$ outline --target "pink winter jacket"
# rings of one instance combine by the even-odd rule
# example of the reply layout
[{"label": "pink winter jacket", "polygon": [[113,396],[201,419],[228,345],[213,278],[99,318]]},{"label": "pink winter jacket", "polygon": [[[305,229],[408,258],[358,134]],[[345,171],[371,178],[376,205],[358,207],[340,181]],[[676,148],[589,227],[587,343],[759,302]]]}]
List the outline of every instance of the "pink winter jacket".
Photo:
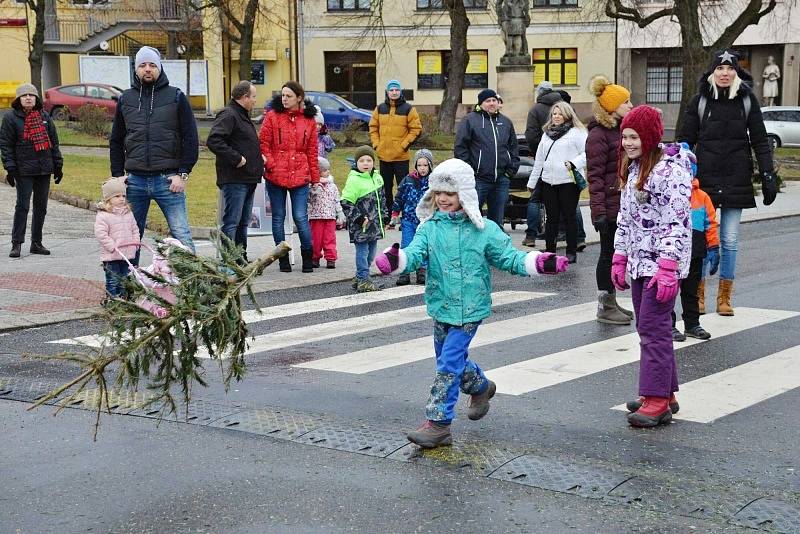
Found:
[{"label": "pink winter jacket", "polygon": [[[101,261],[108,261],[123,260],[122,256],[114,250],[116,245],[124,243],[140,243],[139,230],[132,212],[125,207],[111,212],[107,211],[102,208],[98,210],[95,223],[95,235],[100,245]],[[136,254],[137,246],[120,247],[121,252],[130,259]]]},{"label": "pink winter jacket", "polygon": [[320,186],[311,185],[309,190],[308,203],[308,220],[321,219],[337,219],[338,215],[342,212],[340,201],[340,193],[331,176],[325,178],[320,177]]}]

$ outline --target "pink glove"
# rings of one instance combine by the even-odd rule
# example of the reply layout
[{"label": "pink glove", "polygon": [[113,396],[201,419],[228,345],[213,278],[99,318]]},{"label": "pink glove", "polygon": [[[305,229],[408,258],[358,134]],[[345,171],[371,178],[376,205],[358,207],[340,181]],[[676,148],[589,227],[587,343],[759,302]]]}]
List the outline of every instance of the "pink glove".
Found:
[{"label": "pink glove", "polygon": [[648,290],[657,283],[657,290],[656,299],[658,302],[665,303],[675,299],[679,289],[678,279],[676,273],[679,265],[673,260],[663,258],[659,258],[657,262],[658,266],[658,270],[646,287]]},{"label": "pink glove", "polygon": [[625,279],[627,260],[627,256],[621,254],[615,253],[612,258],[611,277],[612,283],[617,290],[623,291],[630,288]]},{"label": "pink glove", "polygon": [[539,274],[556,274],[564,272],[567,270],[569,262],[567,257],[563,256],[556,256],[556,254],[548,252],[540,253],[536,258],[536,269]]},{"label": "pink glove", "polygon": [[399,255],[400,245],[395,242],[392,246],[386,249],[379,255],[374,260],[376,266],[382,274],[387,275],[398,269],[399,263]]}]

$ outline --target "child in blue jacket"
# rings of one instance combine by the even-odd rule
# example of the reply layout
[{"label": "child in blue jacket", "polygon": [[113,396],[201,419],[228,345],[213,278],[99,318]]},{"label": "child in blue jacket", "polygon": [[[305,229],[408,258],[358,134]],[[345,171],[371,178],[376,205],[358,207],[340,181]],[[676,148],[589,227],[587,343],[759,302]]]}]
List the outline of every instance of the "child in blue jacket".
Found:
[{"label": "child in blue jacket", "polygon": [[[390,226],[394,227],[399,222],[401,229],[401,248],[405,248],[413,240],[419,221],[415,211],[420,200],[428,189],[428,177],[433,169],[433,155],[431,151],[426,149],[421,149],[415,153],[414,162],[414,169],[401,181],[393,202]],[[416,284],[425,285],[425,265],[423,264],[416,272]],[[410,285],[410,274],[401,274],[397,281],[398,286]]]},{"label": "child in blue jacket", "polygon": [[428,313],[434,320],[434,343],[437,371],[426,408],[426,421],[419,429],[408,434],[408,439],[421,447],[431,448],[452,443],[450,427],[460,390],[471,396],[468,411],[469,420],[479,420],[489,411],[489,401],[496,392],[496,385],[486,377],[480,367],[468,358],[468,348],[482,320],[489,316],[491,311],[491,266],[519,275],[555,274],[567,270],[567,258],[534,251],[527,253],[519,251],[512,246],[511,240],[498,225],[482,216],[479,208],[473,169],[460,159],[450,159],[439,165],[429,177],[429,188],[415,210],[421,222],[412,241],[404,250],[396,243],[375,258],[375,265],[382,274],[410,273],[427,260],[429,282],[426,286],[425,297]]}]

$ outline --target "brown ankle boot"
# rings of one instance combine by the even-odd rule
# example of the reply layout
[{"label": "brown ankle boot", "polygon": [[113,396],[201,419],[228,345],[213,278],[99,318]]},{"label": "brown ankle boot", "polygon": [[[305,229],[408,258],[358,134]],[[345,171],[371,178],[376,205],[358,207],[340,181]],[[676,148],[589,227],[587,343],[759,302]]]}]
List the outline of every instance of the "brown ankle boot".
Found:
[{"label": "brown ankle boot", "polygon": [[717,314],[724,316],[734,316],[734,310],[731,303],[733,284],[733,280],[720,279],[717,297]]},{"label": "brown ankle boot", "polygon": [[698,304],[699,314],[702,315],[706,314],[705,307],[705,281],[701,280],[698,286]]}]

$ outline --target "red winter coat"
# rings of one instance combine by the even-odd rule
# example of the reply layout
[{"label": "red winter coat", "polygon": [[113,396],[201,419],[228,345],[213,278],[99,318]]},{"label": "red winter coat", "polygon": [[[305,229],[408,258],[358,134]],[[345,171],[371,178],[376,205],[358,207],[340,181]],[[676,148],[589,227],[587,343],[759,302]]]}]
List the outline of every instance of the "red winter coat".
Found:
[{"label": "red winter coat", "polygon": [[315,120],[316,109],[310,100],[305,100],[303,112],[286,110],[282,104],[280,94],[271,101],[271,110],[266,113],[259,136],[261,151],[266,158],[265,169],[265,177],[270,183],[288,189],[300,187],[309,183],[319,183],[317,127]]},{"label": "red winter coat", "polygon": [[586,143],[586,153],[587,177],[590,200],[591,217],[593,222],[598,220],[601,216],[605,216],[609,222],[616,222],[620,206],[620,180],[617,173],[617,169],[621,136],[618,124],[609,124],[606,120],[603,125],[595,118],[588,125],[589,132]]}]

